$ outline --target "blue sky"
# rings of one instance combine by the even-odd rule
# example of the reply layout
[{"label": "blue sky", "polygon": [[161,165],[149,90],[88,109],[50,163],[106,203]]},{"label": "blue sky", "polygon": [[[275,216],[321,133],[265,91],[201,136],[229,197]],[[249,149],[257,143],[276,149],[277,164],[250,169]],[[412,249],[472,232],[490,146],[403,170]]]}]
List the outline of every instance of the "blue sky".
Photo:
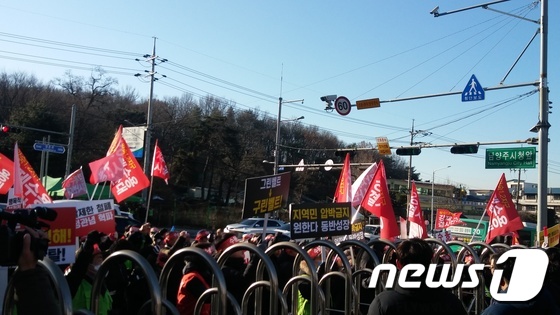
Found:
[{"label": "blue sky", "polygon": [[[486,142],[497,143],[525,139],[538,136],[528,130],[538,122],[539,97],[533,86],[487,91],[483,101],[465,102],[457,95],[382,103],[381,108],[357,110],[354,106],[348,116],[326,111],[320,96],[334,94],[347,97],[353,102],[377,97],[384,101],[427,95],[463,91],[473,73],[483,87],[496,87],[504,79],[505,86],[533,82],[539,80],[540,36],[536,37],[507,76],[509,70],[538,29],[538,24],[481,8],[435,18],[429,12],[440,5],[440,13],[484,3],[477,1],[412,1],[168,1],[164,2],[142,1],[0,1],[3,17],[0,21],[0,70],[10,73],[21,71],[34,75],[44,82],[62,77],[68,69],[75,75],[88,76],[94,66],[99,65],[119,81],[119,88],[133,87],[142,98],[148,98],[149,85],[133,75],[148,69],[148,63],[133,60],[152,52],[153,36],[157,37],[156,55],[170,60],[155,69],[165,77],[156,82],[154,90],[155,97],[162,98],[191,93],[196,97],[210,94],[233,101],[239,109],[257,109],[277,117],[279,96],[286,101],[304,99],[304,103],[285,103],[282,107],[282,120],[305,116],[301,123],[332,132],[348,143],[366,141],[375,146],[376,137],[387,137],[392,147],[408,145],[413,121],[416,129],[432,132],[427,136],[417,135],[413,141],[435,144]],[[451,183],[473,189],[494,189],[502,173],[509,179],[517,179],[518,173],[508,169],[486,170],[484,159],[486,148],[521,147],[517,145],[482,145],[476,155],[452,155],[447,148],[423,149],[421,154],[413,158],[413,164],[423,180],[431,180],[434,169],[436,183]],[[548,74],[551,101],[557,106],[560,75],[558,20],[560,1],[549,1]],[[548,187],[560,187],[560,125],[554,107],[550,116]],[[540,4],[525,0],[515,0],[493,5],[489,8],[537,20],[540,15]],[[537,168],[521,171],[521,180],[537,183]]]}]

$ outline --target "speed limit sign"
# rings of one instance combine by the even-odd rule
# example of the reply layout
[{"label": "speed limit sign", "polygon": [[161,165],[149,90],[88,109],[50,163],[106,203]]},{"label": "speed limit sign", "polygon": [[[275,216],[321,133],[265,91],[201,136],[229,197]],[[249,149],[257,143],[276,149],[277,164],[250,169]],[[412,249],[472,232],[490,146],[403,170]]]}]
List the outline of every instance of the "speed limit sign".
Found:
[{"label": "speed limit sign", "polygon": [[350,101],[347,97],[341,96],[335,100],[335,106],[334,106],[337,112],[341,115],[347,115],[349,114],[351,109],[351,105]]}]

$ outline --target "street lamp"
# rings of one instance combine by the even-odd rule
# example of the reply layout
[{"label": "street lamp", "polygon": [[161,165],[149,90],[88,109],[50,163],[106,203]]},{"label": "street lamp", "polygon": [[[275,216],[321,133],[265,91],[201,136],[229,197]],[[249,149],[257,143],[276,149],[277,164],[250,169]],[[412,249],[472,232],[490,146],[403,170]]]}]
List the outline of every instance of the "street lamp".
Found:
[{"label": "street lamp", "polygon": [[281,122],[293,122],[304,119],[305,118],[304,116],[300,116],[300,117],[292,119],[281,120]]},{"label": "street lamp", "polygon": [[449,166],[442,168],[434,170],[433,169],[432,176],[432,181],[431,200],[431,230],[433,231],[435,226],[434,221],[434,187],[435,173],[438,171],[446,169],[451,167],[452,166]]}]

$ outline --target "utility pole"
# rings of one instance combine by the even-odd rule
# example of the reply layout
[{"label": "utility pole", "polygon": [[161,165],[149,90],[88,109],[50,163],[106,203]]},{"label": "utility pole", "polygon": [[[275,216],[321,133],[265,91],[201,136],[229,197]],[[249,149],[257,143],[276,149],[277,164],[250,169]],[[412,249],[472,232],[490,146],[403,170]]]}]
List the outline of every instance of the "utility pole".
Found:
[{"label": "utility pole", "polygon": [[[152,130],[153,110],[153,96],[154,82],[158,79],[154,77],[157,73],[155,70],[155,66],[157,65],[156,61],[165,62],[168,60],[166,59],[160,59],[156,54],[156,42],[157,38],[153,37],[154,40],[152,54],[150,55],[144,55],[145,61],[150,63],[151,71],[146,70],[147,74],[146,77],[150,76],[150,89],[148,102],[147,115],[146,129],[145,133],[144,152],[144,171],[147,177],[150,178],[151,172],[151,134]],[[149,204],[148,197],[148,187],[142,191],[142,198],[146,206],[150,205]],[[142,75],[138,73],[134,75],[138,77]],[[150,211],[147,208],[146,211]],[[138,61],[140,59],[135,59]]]},{"label": "utility pole", "polygon": [[[414,128],[414,124],[415,120],[413,118],[412,123],[412,125],[410,133],[410,146],[413,146],[417,144],[422,144],[422,142],[414,142],[414,138],[419,134],[423,136],[428,136],[432,134],[431,132],[423,130],[415,130]],[[410,155],[409,158],[408,176],[407,187],[407,205],[411,204],[410,203],[410,192],[411,188],[412,172],[412,155]]]},{"label": "utility pole", "polygon": [[[539,81],[532,85],[538,85],[539,95],[539,111],[538,115],[539,119],[536,125],[530,131],[538,133],[538,151],[539,153],[537,157],[538,173],[537,208],[537,221],[536,230],[537,236],[547,225],[548,163],[548,137],[550,125],[548,118],[550,108],[548,84],[547,80],[548,70],[548,0],[540,0],[541,10],[540,15],[540,19],[537,21],[530,20],[522,16],[513,15],[507,12],[503,12],[490,8],[489,5],[507,1],[508,0],[498,0],[491,3],[476,5],[443,13],[438,12],[439,6],[430,13],[436,17],[461,12],[477,8],[481,8],[515,17],[520,19],[538,24],[541,42],[540,43],[540,68],[539,66],[540,77]],[[537,240],[537,247],[539,241]]]}]

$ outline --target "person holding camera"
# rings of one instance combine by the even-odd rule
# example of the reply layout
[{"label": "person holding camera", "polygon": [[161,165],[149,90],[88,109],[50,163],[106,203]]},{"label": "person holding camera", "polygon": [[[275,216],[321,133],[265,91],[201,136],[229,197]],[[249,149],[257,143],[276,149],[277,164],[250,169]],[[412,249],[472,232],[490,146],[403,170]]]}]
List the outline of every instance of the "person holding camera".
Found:
[{"label": "person holding camera", "polygon": [[29,232],[23,235],[23,244],[21,253],[18,260],[18,268],[14,275],[15,303],[18,315],[45,314],[62,314],[62,310],[55,295],[55,290],[48,274],[47,270],[37,265],[37,260],[43,257],[36,257],[31,248],[32,237],[46,238],[46,235],[42,235],[37,231],[27,229]]}]

